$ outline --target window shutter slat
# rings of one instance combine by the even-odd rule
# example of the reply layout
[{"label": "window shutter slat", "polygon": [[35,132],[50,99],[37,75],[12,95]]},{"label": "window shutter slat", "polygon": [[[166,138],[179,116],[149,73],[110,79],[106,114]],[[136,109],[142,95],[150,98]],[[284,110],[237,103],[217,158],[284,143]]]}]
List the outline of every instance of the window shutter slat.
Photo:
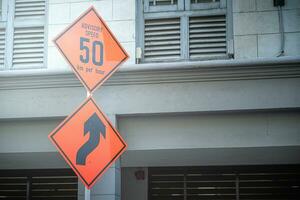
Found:
[{"label": "window shutter slat", "polygon": [[173,59],[180,59],[180,18],[171,18],[169,19],[153,19],[145,20],[145,42],[144,55],[145,61],[155,61]]},{"label": "window shutter slat", "polygon": [[150,183],[149,187],[150,193],[150,199],[153,200],[161,200],[165,199],[170,200],[184,200],[184,171],[182,170],[168,170],[166,169],[162,171],[157,171],[155,170],[151,171],[149,179],[150,179]]},{"label": "window shutter slat", "polygon": [[21,17],[33,17],[31,16],[39,17],[43,17],[45,14],[45,0],[16,0],[15,3],[15,16],[16,18]]},{"label": "window shutter slat", "polygon": [[177,4],[177,0],[149,0],[149,2],[150,6],[155,5],[168,5]]},{"label": "window shutter slat", "polygon": [[191,0],[191,3],[207,3],[220,2],[220,0]]},{"label": "window shutter slat", "polygon": [[14,35],[13,61],[13,68],[17,69],[22,68],[42,68],[43,66],[44,54],[44,27],[28,27],[26,28],[15,28]]},{"label": "window shutter slat", "polygon": [[224,14],[219,16],[208,16],[194,17],[190,17],[189,22],[189,52],[190,58],[215,57],[222,56],[226,56],[227,49],[226,46],[226,18]]}]

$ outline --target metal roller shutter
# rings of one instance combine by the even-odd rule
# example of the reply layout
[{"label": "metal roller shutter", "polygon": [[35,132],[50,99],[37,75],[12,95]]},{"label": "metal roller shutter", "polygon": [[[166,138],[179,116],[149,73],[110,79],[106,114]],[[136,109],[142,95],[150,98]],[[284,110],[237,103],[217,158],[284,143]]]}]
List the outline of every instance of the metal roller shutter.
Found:
[{"label": "metal roller shutter", "polygon": [[291,165],[289,166],[245,166],[223,167],[211,167],[161,168],[149,168],[149,200],[193,200],[208,199],[212,200],[217,199],[231,199],[233,200],[240,199],[250,200],[259,199],[263,200],[268,199],[276,200],[275,199],[285,200],[290,199],[300,199],[300,165]]},{"label": "metal roller shutter", "polygon": [[77,200],[78,186],[78,180],[75,174],[70,170],[64,170],[56,169],[54,170],[0,170],[0,199],[10,199],[23,200],[27,199],[38,200]]}]

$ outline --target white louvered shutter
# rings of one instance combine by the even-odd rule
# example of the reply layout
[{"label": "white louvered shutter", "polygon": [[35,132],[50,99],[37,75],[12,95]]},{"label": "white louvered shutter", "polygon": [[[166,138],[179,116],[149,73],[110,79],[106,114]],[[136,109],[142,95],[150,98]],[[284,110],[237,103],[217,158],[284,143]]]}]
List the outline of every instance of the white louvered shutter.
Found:
[{"label": "white louvered shutter", "polygon": [[226,15],[221,15],[219,16],[208,16],[194,17],[190,17],[189,22],[189,54],[191,59],[207,58],[211,58],[224,56],[225,58],[227,52],[226,43]]},{"label": "white louvered shutter", "polygon": [[31,27],[27,28],[15,28],[14,32],[13,55],[13,64],[14,68],[42,68],[43,66],[44,50],[44,27]]},{"label": "white louvered shutter", "polygon": [[0,28],[0,69],[3,68],[4,68],[5,60],[4,61],[5,57],[5,28]]},{"label": "white louvered shutter", "polygon": [[15,17],[33,17],[31,16],[43,17],[45,13],[45,0],[16,0],[15,3]]},{"label": "white louvered shutter", "polygon": [[166,19],[151,19],[145,20],[144,45],[144,60],[148,62],[149,61],[162,61],[175,59],[179,59],[181,55],[180,52],[180,18],[168,18]]},{"label": "white louvered shutter", "polygon": [[45,50],[45,43],[46,39],[45,34],[45,24],[46,0],[15,0],[15,21],[13,42],[13,46],[12,69],[27,69],[42,68],[46,66],[44,66]]}]

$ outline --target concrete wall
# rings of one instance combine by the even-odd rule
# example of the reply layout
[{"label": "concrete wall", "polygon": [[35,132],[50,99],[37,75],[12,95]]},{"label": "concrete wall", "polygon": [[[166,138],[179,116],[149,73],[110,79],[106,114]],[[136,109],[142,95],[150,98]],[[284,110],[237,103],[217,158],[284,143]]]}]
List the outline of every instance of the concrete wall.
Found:
[{"label": "concrete wall", "polygon": [[281,112],[271,112],[207,113],[195,113],[164,115],[142,116],[125,116],[119,118],[119,128],[128,144],[128,149],[122,157],[122,166],[127,167],[144,166],[142,167],[157,166],[180,166],[235,165],[276,164],[290,164],[300,162],[299,151],[300,153],[300,125],[299,127],[300,116],[300,112]]},{"label": "concrete wall", "polygon": [[[193,113],[165,115],[118,117],[118,127],[128,145],[128,150],[148,150],[179,149],[216,148],[230,148],[263,147],[300,146],[300,126],[298,122],[300,121],[300,114],[297,112],[262,112],[258,113],[219,113],[209,114]],[[59,124],[62,119],[42,120],[28,120],[6,121],[0,122],[1,131],[0,152],[3,154],[11,153],[56,152],[56,150],[47,137],[50,132]]]},{"label": "concrete wall", "polygon": [[48,39],[48,70],[70,70],[69,66],[63,57],[54,45],[52,40],[87,9],[93,5],[106,22],[114,34],[118,39],[121,44],[130,55],[130,59],[126,62],[127,64],[134,63],[135,59],[135,0],[49,0]]},{"label": "concrete wall", "polygon": [[[192,82],[172,83],[143,84],[121,85],[112,85],[104,86],[95,92],[94,96],[98,103],[107,114],[119,115],[138,114],[196,112],[230,111],[235,110],[276,109],[300,107],[300,95],[299,91],[300,83],[300,78],[247,80],[223,81]],[[82,87],[63,87],[59,88],[42,88],[28,89],[0,90],[0,97],[3,101],[0,105],[0,119],[15,118],[57,117],[63,117],[68,115],[76,109],[84,100],[86,93]],[[153,75],[153,79],[157,78]]]},{"label": "concrete wall", "polygon": [[[275,57],[279,54],[281,42],[280,43],[279,16],[277,7],[273,7],[273,0],[233,0],[233,18],[234,40],[234,50],[236,59],[241,59],[265,57]],[[300,1],[296,0],[285,0],[286,4],[283,8],[283,18],[284,34],[285,46],[284,50],[286,56],[291,56],[300,55]]]},{"label": "concrete wall", "polygon": [[128,150],[142,150],[165,149],[178,149],[201,148],[222,148],[245,147],[295,146],[300,145],[300,113],[284,112],[264,112],[260,113],[252,113],[198,114],[174,114],[170,116],[157,115],[153,116],[120,117],[119,121],[119,129],[122,133],[125,140],[128,144]]},{"label": "concrete wall", "polygon": [[[148,170],[149,169],[140,167],[136,168],[132,167],[130,168],[123,168],[122,171],[122,179],[121,177],[122,183],[122,194],[121,199],[124,200],[146,200],[148,197]],[[141,170],[145,172],[145,179],[143,180],[137,180],[135,174],[136,170],[137,171]]]},{"label": "concrete wall", "polygon": [[0,150],[1,153],[17,153],[24,152],[22,153],[29,152],[52,152],[56,151],[55,147],[53,146],[48,138],[48,134],[58,125],[62,118],[57,119],[43,120],[38,119],[36,120],[26,120],[8,121],[4,121],[0,122],[1,131]]}]

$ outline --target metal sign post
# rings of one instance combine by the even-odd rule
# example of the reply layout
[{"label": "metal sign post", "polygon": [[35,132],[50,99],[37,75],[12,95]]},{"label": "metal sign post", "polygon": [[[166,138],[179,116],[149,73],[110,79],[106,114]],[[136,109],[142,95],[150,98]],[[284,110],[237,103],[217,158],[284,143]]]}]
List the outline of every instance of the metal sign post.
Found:
[{"label": "metal sign post", "polygon": [[83,199],[87,200],[90,200],[90,191],[86,186],[85,189],[85,198]]},{"label": "metal sign post", "polygon": [[[85,186],[85,191],[84,200],[90,200],[90,190],[86,187]],[[86,95],[88,99],[89,95],[90,97],[90,93],[88,90]]]}]

